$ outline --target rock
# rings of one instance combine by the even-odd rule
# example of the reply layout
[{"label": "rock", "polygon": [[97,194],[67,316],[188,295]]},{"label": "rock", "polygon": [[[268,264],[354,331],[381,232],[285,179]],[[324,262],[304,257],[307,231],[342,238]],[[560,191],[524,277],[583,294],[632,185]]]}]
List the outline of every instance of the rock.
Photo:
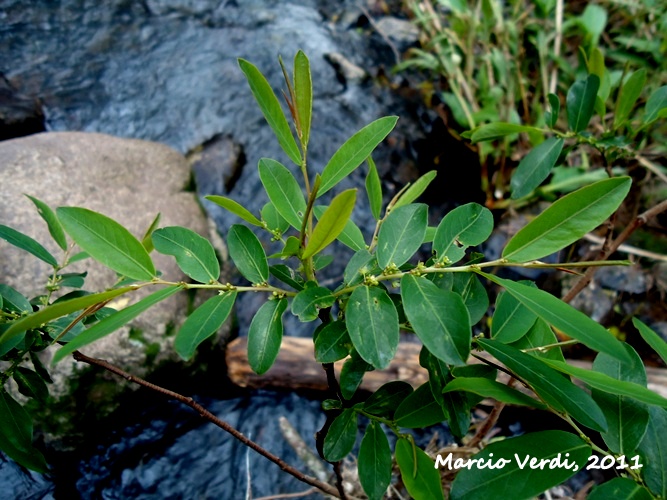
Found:
[{"label": "rock", "polygon": [[[0,162],[3,178],[0,188],[0,219],[2,223],[35,238],[60,260],[63,253],[52,240],[34,205],[23,193],[29,194],[45,202],[53,208],[64,205],[81,206],[103,213],[124,225],[137,237],[141,237],[157,213],[161,213],[161,226],[180,225],[206,235],[209,231],[206,219],[193,193],[185,190],[190,180],[190,167],[183,156],[165,145],[138,140],[123,139],[101,134],[73,132],[42,133],[0,143]],[[173,296],[142,314],[128,326],[83,349],[87,355],[101,358],[141,376],[163,361],[179,359],[171,347],[174,329],[184,320],[188,306],[188,297],[183,293]],[[0,239],[0,275],[3,283],[13,287],[29,298],[43,293],[50,266]],[[115,283],[116,274],[89,259],[72,266],[72,271],[90,270],[83,289],[91,291],[102,291]],[[83,368],[79,362],[65,360],[55,367],[53,394],[66,394],[70,374]],[[172,257],[153,253],[154,262],[165,279],[177,281],[185,279]],[[145,289],[110,304],[122,307],[129,300],[133,302],[154,290]],[[54,348],[46,351],[45,356],[54,353]],[[72,290],[62,289],[61,294]]]}]

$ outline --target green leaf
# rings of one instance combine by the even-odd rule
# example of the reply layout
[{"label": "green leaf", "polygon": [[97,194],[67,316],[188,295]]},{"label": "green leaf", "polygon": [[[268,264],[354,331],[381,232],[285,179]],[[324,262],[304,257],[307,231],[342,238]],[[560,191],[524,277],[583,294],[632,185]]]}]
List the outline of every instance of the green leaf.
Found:
[{"label": "green leaf", "polygon": [[359,449],[358,464],[359,481],[370,500],[381,500],[383,497],[391,481],[392,471],[392,459],[391,452],[388,440],[379,423],[371,421],[367,427]]},{"label": "green leaf", "polygon": [[443,390],[443,393],[455,391],[464,391],[473,393],[486,398],[492,398],[498,401],[509,404],[528,406],[540,409],[546,409],[546,405],[512,388],[498,382],[486,378],[472,377],[459,377],[448,383]]},{"label": "green leaf", "polygon": [[27,298],[16,290],[8,285],[0,283],[0,305],[3,304],[3,309],[17,313],[31,313],[34,309]]},{"label": "green leaf", "polygon": [[489,300],[486,290],[477,277],[477,276],[471,273],[455,273],[453,278],[452,291],[461,296],[470,316],[470,326],[474,325],[479,322],[487,311],[489,306]]},{"label": "green leaf", "polygon": [[35,205],[39,214],[43,219],[46,222],[49,232],[54,240],[63,251],[66,251],[68,247],[65,233],[53,210],[44,202],[36,198],[26,194],[26,195]]},{"label": "green leaf", "polygon": [[654,498],[647,489],[631,479],[624,477],[617,477],[593,488],[587,498],[587,500],[606,500],[610,499],[637,500],[651,500]]},{"label": "green leaf", "polygon": [[426,231],[428,220],[428,206],[423,204],[410,204],[391,211],[381,227],[378,235],[377,254],[378,265],[383,269],[392,264],[399,267],[408,261],[421,246]]},{"label": "green leaf", "polygon": [[638,450],[642,457],[640,464],[642,465],[641,473],[645,483],[652,492],[662,498],[667,498],[667,440],[664,439],[664,433],[667,428],[667,410],[653,406],[649,406],[649,412],[650,416],[647,430]]},{"label": "green leaf", "polygon": [[269,267],[269,273],[279,280],[288,285],[294,288],[295,290],[300,291],[304,289],[304,285],[303,281],[299,275],[292,269],[287,266],[282,264],[278,264]]},{"label": "green leaf", "polygon": [[573,366],[563,362],[552,360],[542,359],[542,361],[557,370],[575,377],[581,380],[593,388],[612,394],[628,397],[646,404],[661,406],[667,409],[667,399],[639,384],[616,379],[606,374]]},{"label": "green leaf", "polygon": [[417,199],[428,187],[435,178],[437,174],[436,170],[432,170],[423,175],[408,188],[399,198],[393,206],[393,210],[402,206],[408,205]]},{"label": "green leaf", "polygon": [[603,327],[583,313],[550,294],[542,290],[484,273],[480,273],[491,281],[502,286],[512,295],[535,314],[567,335],[580,341],[590,348],[600,352],[604,352],[618,359],[625,361],[630,360],[622,344],[610,333]]},{"label": "green leaf", "polygon": [[551,254],[578,240],[604,222],[620,205],[629,191],[631,184],[630,177],[617,177],[596,182],[561,198],[523,228],[508,242],[501,256],[514,262],[526,262],[536,260]]},{"label": "green leaf", "polygon": [[299,292],[293,299],[291,309],[292,314],[298,317],[301,322],[308,322],[313,321],[318,318],[318,314],[320,309],[332,306],[336,299],[330,290],[324,287],[320,287],[314,282],[310,282],[306,284],[305,289]]},{"label": "green leaf", "polygon": [[31,416],[10,395],[0,388],[0,449],[17,462],[27,468],[42,473],[48,472],[48,466],[41,452],[34,447],[32,443],[33,426]]},{"label": "green leaf", "polygon": [[315,357],[318,363],[332,363],[344,358],[348,355],[352,346],[346,326],[345,321],[335,321],[325,325],[315,339]]},{"label": "green leaf", "polygon": [[273,231],[277,231],[281,234],[285,232],[290,228],[290,224],[279,214],[274,205],[270,201],[262,207],[261,212],[261,217],[263,221],[267,224],[269,230]]},{"label": "green leaf", "polygon": [[633,324],[638,330],[645,342],[660,356],[663,361],[667,364],[667,343],[656,333],[645,324],[636,318],[632,319]]},{"label": "green leaf", "polygon": [[349,400],[353,397],[362,380],[365,372],[373,370],[373,366],[369,364],[360,357],[356,350],[352,350],[350,359],[346,360],[341,370],[340,381],[341,393],[344,398]]},{"label": "green leaf", "polygon": [[49,395],[49,392],[45,382],[36,372],[24,367],[18,367],[14,373],[13,377],[18,387],[19,392],[25,396],[30,398],[34,398],[41,402],[45,402]]},{"label": "green leaf", "polygon": [[334,198],[329,206],[322,215],[312,232],[302,256],[302,259],[306,259],[320,252],[336,239],[345,228],[353,210],[356,200],[356,189],[349,189],[341,193]]},{"label": "green leaf", "polygon": [[228,233],[227,240],[229,255],[241,274],[252,283],[263,283],[267,281],[269,274],[268,262],[263,248],[260,242],[253,232],[248,227],[241,225],[232,225]]},{"label": "green leaf", "polygon": [[[350,219],[348,219],[343,229],[337,238],[341,242],[353,250],[358,251],[366,248],[366,246],[362,232],[356,224]],[[323,215],[329,207],[327,206],[316,206],[312,208],[315,216],[318,220],[322,218]]]},{"label": "green leaf", "polygon": [[22,333],[28,330],[36,328],[52,320],[100,303],[133,290],[133,287],[125,287],[104,292],[88,295],[66,301],[55,303],[9,324],[10,326],[0,337],[0,343],[5,342]]},{"label": "green leaf", "polygon": [[663,85],[651,94],[645,106],[644,124],[648,124],[651,123],[657,119],[661,114],[661,110],[667,108],[667,85]]},{"label": "green leaf", "polygon": [[530,384],[534,390],[545,402],[559,411],[563,411],[568,413],[582,424],[594,430],[605,432],[607,427],[603,413],[588,393],[575,385],[552,368],[544,364],[541,360],[493,340],[478,339],[477,341],[484,349],[495,357],[526,383]]},{"label": "green leaf", "polygon": [[324,440],[323,453],[326,460],[330,462],[336,462],[341,460],[347,456],[352,450],[356,441],[357,431],[357,414],[353,409],[348,408],[335,418],[330,427]]},{"label": "green leaf", "polygon": [[311,124],[312,106],[313,97],[312,92],[312,81],[309,61],[303,51],[299,50],[296,54],[294,60],[293,76],[296,108],[302,136],[301,142],[304,146],[308,145]]},{"label": "green leaf", "polygon": [[548,346],[558,343],[559,341],[549,324],[542,319],[538,318],[534,324],[524,336],[517,341],[510,344],[514,348],[521,350],[532,349],[527,353],[535,357],[543,357],[549,359],[554,359],[560,361],[565,361],[562,350],[559,346],[555,346],[546,350],[538,349],[544,346]]},{"label": "green leaf", "polygon": [[555,128],[556,127],[560,111],[560,101],[557,95],[551,93],[547,96],[551,108],[548,123],[551,128]]},{"label": "green leaf", "polygon": [[33,365],[36,373],[40,376],[43,381],[49,384],[54,383],[45,367],[43,365],[37,354],[33,351],[30,351],[30,358]]},{"label": "green leaf", "polygon": [[348,329],[352,341],[361,358],[378,369],[386,368],[395,355],[399,340],[399,329],[398,316],[395,306],[383,288],[376,287],[360,286],[353,291],[348,301],[346,312],[346,317]]},{"label": "green leaf", "polygon": [[344,272],[344,282],[349,286],[362,282],[363,274],[370,272],[373,266],[374,256],[365,248],[364,248],[357,251],[348,262]]},{"label": "green leaf", "polygon": [[151,280],[157,273],[150,257],[141,243],[126,229],[115,221],[103,215],[87,209],[76,207],[59,207],[56,211],[58,217],[65,230],[76,243],[93,258],[119,274],[135,280]]},{"label": "green leaf", "polygon": [[397,425],[406,428],[421,428],[430,426],[444,421],[446,417],[439,402],[435,400],[429,383],[427,382],[419,387],[402,402],[395,411],[394,418]]},{"label": "green leaf", "polygon": [[192,230],[183,227],[173,226],[159,229],[153,232],[152,239],[156,250],[163,254],[174,256],[179,267],[185,274],[197,282],[204,283],[217,282],[220,272],[220,268],[216,253],[210,242]]},{"label": "green leaf", "polygon": [[501,292],[496,301],[496,307],[491,327],[491,337],[504,343],[511,343],[517,341],[526,334],[536,322],[537,316],[514,297],[510,294],[506,292]]},{"label": "green leaf", "polygon": [[586,129],[594,111],[595,101],[600,84],[599,76],[591,74],[584,80],[577,81],[572,85],[568,91],[566,102],[569,129],[575,132],[579,132]]},{"label": "green leaf", "polygon": [[179,330],[174,341],[174,348],[179,355],[186,361],[192,358],[197,347],[205,340],[217,332],[228,317],[231,311],[236,298],[237,293],[232,291],[217,295],[209,299],[190,314]]},{"label": "green leaf", "polygon": [[59,349],[55,354],[52,361],[54,365],[68,355],[84,346],[96,341],[113,332],[120,328],[135,318],[141,313],[180,291],[183,287],[168,287],[151,294],[132,305],[125,308],[105,318],[92,326]]},{"label": "green leaf", "polygon": [[58,263],[54,256],[39,243],[32,238],[10,227],[0,224],[0,237],[10,243],[10,244],[28,252],[41,260],[54,267],[58,266]]},{"label": "green leaf", "polygon": [[607,23],[607,11],[601,6],[594,4],[588,4],[579,18],[579,24],[587,31],[591,45],[596,45],[598,40],[604,29]]},{"label": "green leaf", "polygon": [[513,174],[511,180],[512,199],[517,199],[525,196],[529,194],[541,184],[548,176],[555,165],[563,149],[564,142],[563,138],[551,137],[532,149],[520,162]]},{"label": "green leaf", "polygon": [[243,206],[232,199],[216,195],[209,195],[204,198],[225,209],[231,213],[236,215],[247,222],[258,227],[263,227],[262,222]]},{"label": "green leaf", "polygon": [[383,199],[381,183],[376,166],[371,156],[370,155],[367,159],[369,167],[369,171],[366,178],[365,185],[367,194],[372,215],[376,220],[380,220]]},{"label": "green leaf", "polygon": [[534,127],[511,123],[499,122],[495,122],[480,126],[474,129],[470,137],[471,141],[473,144],[486,141],[491,141],[505,137],[505,136],[522,132],[541,132],[541,130]]},{"label": "green leaf", "polygon": [[406,274],[401,280],[401,294],[406,315],[417,335],[433,355],[449,364],[460,365],[465,364],[470,352],[471,332],[469,315],[463,300],[458,294],[440,288],[429,280]]},{"label": "green leaf", "polygon": [[266,120],[276,136],[281,147],[290,159],[297,165],[301,165],[302,159],[301,154],[279,102],[268,81],[256,66],[243,59],[239,58],[238,63],[248,82],[251,90]]},{"label": "green leaf", "polygon": [[154,249],[152,238],[153,232],[157,229],[161,219],[161,213],[157,213],[157,214],[145,232],[141,239],[141,243],[145,250],[150,254]]},{"label": "green leaf", "polygon": [[396,116],[387,116],[374,121],[357,132],[350,138],[337,150],[324,168],[322,174],[320,187],[316,197],[320,197],[353,171],[365,160],[393,129],[398,119]]},{"label": "green leaf", "polygon": [[[636,450],[646,431],[649,418],[648,408],[635,400],[619,394],[593,389],[592,396],[605,415],[608,426],[607,432],[602,434],[603,439],[611,451],[630,456]],[[593,364],[593,370],[618,380],[635,383],[645,387],[647,383],[646,373],[640,357],[629,345],[623,344],[633,362],[623,363],[603,353],[597,356]]]},{"label": "green leaf", "polygon": [[282,317],[287,307],[287,300],[283,298],[279,300],[271,300],[264,303],[260,308],[252,319],[248,334],[248,361],[254,372],[260,375],[268,371],[273,364],[279,352],[283,334],[283,328]]},{"label": "green leaf", "polygon": [[[451,500],[470,500],[482,498],[506,498],[514,500],[530,499],[563,482],[585,467],[592,450],[581,438],[571,433],[556,430],[531,433],[489,444],[484,450],[471,457],[478,465],[461,469],[453,483],[450,496]],[[541,460],[548,460],[543,468],[538,468]],[[537,459],[535,464],[530,463],[532,459]],[[486,467],[493,463],[495,468]]]},{"label": "green leaf", "polygon": [[304,214],[306,210],[306,202],[304,198],[303,193],[297,181],[287,167],[276,161],[268,158],[261,158],[258,165],[260,179],[273,205],[280,215],[291,225],[298,230],[300,230]]},{"label": "green leaf", "polygon": [[441,484],[440,474],[434,467],[434,462],[426,453],[406,439],[402,438],[396,442],[395,455],[401,474],[403,483],[411,497],[415,500],[444,500],[443,490]]},{"label": "green leaf", "polygon": [[466,247],[482,244],[489,237],[493,229],[493,216],[487,208],[475,203],[468,203],[452,210],[443,218],[437,228],[433,242],[433,250],[441,262],[446,258],[453,263],[458,261],[464,256]]},{"label": "green leaf", "polygon": [[646,81],[646,69],[643,68],[632,73],[626,80],[619,92],[617,100],[613,123],[613,129],[616,129],[625,123],[634,108],[637,101],[640,96]]},{"label": "green leaf", "polygon": [[383,385],[366,400],[363,405],[364,411],[370,414],[389,419],[393,419],[395,410],[401,403],[407,397],[413,392],[412,386],[404,381],[392,381]]}]

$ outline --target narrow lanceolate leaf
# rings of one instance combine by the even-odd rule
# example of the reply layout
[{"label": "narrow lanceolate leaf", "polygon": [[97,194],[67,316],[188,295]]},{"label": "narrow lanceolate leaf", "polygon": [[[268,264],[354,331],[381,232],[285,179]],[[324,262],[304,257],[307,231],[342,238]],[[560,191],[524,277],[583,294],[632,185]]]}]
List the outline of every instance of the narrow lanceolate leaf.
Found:
[{"label": "narrow lanceolate leaf", "polygon": [[117,222],[103,215],[87,209],[75,207],[60,207],[55,211],[65,230],[76,243],[93,258],[107,267],[122,275],[135,280],[150,280],[155,276],[156,272],[153,262],[143,246],[130,232]]},{"label": "narrow lanceolate leaf", "polygon": [[551,93],[547,95],[551,109],[549,118],[548,123],[551,128],[555,128],[557,123],[560,111],[560,101],[557,95]]},{"label": "narrow lanceolate leaf", "polygon": [[306,209],[306,202],[298,183],[290,171],[282,164],[274,160],[266,158],[261,158],[258,165],[260,178],[269,198],[280,215],[296,229],[300,229],[302,224],[302,219]]},{"label": "narrow lanceolate leaf", "polygon": [[[608,424],[608,431],[602,434],[603,439],[611,451],[631,456],[639,445],[647,429],[649,417],[648,407],[632,398],[617,393],[593,389],[592,394],[593,398],[603,411]],[[616,380],[638,384],[645,389],[647,382],[646,372],[641,357],[627,344],[623,344],[632,360],[630,363],[623,363],[603,353],[598,355],[593,364],[593,370],[606,375]]]},{"label": "narrow lanceolate leaf", "polygon": [[[527,500],[563,482],[585,467],[592,450],[581,438],[571,433],[555,430],[527,434],[490,444],[470,458],[480,460],[477,464],[493,464],[494,468],[475,466],[461,469],[453,483],[450,496],[451,500],[472,500],[482,498],[510,498],[514,500]],[[543,459],[549,461],[543,468],[530,467],[530,458],[537,458],[537,465]]]},{"label": "narrow lanceolate leaf", "polygon": [[369,157],[372,152],[393,129],[398,119],[395,115],[378,119],[361,129],[350,138],[337,150],[324,168],[322,174],[320,187],[317,194],[318,197],[324,194],[352,172],[365,160]]},{"label": "narrow lanceolate leaf", "polygon": [[147,229],[142,237],[141,242],[142,245],[149,254],[154,250],[154,247],[152,237],[153,232],[157,229],[161,219],[161,213],[157,213],[157,214]]},{"label": "narrow lanceolate leaf", "polygon": [[346,326],[345,321],[335,321],[324,326],[315,339],[315,357],[318,363],[332,363],[346,357],[349,353],[352,346]]},{"label": "narrow lanceolate leaf", "polygon": [[211,195],[204,197],[208,200],[234,214],[249,223],[259,227],[263,227],[262,222],[242,205],[232,199],[216,195]]},{"label": "narrow lanceolate leaf", "polygon": [[392,264],[399,267],[408,261],[421,246],[427,228],[428,208],[425,204],[411,204],[392,211],[383,223],[378,235],[377,254],[378,265],[383,269]]},{"label": "narrow lanceolate leaf", "polygon": [[433,355],[449,364],[456,365],[465,364],[470,352],[471,332],[469,315],[462,298],[458,294],[440,288],[429,280],[406,274],[401,280],[401,294],[406,315],[417,335]]},{"label": "narrow lanceolate leaf", "polygon": [[30,398],[34,398],[43,403],[45,402],[48,397],[49,393],[46,383],[36,372],[25,367],[18,367],[12,376],[17,384],[19,392],[25,396]]},{"label": "narrow lanceolate leaf", "polygon": [[0,283],[0,305],[2,305],[4,310],[11,311],[17,313],[31,313],[34,309],[27,298],[12,287],[8,285]]},{"label": "narrow lanceolate leaf", "polygon": [[394,420],[398,426],[408,428],[421,428],[436,424],[444,421],[446,417],[439,402],[435,400],[429,383],[427,382],[419,387],[411,394],[399,405],[394,414]]},{"label": "narrow lanceolate leaf", "polygon": [[10,227],[0,224],[0,237],[16,247],[26,251],[50,265],[56,267],[58,263],[55,257],[39,243],[32,238]]},{"label": "narrow lanceolate leaf", "polygon": [[435,178],[437,174],[436,170],[432,170],[422,176],[409,187],[400,197],[394,205],[393,209],[410,204],[418,198],[428,187]]},{"label": "narrow lanceolate leaf", "polygon": [[633,324],[638,330],[642,337],[661,358],[667,365],[667,343],[655,332],[637,318],[633,318]]},{"label": "narrow lanceolate leaf", "polygon": [[356,189],[350,189],[341,193],[334,198],[329,206],[324,212],[313,230],[302,256],[304,260],[320,252],[337,238],[345,228],[353,210],[356,200]]},{"label": "narrow lanceolate leaf", "polygon": [[506,292],[501,292],[496,302],[496,307],[491,328],[491,337],[504,343],[511,343],[517,341],[527,333],[533,325],[537,319],[536,315],[513,296]]},{"label": "narrow lanceolate leaf", "polygon": [[624,477],[617,477],[613,479],[593,488],[587,498],[587,500],[606,500],[610,499],[639,500],[650,500],[655,499],[647,489],[631,479]]},{"label": "narrow lanceolate leaf", "polygon": [[591,74],[586,79],[575,82],[568,91],[566,102],[568,121],[570,130],[577,132],[584,130],[587,126],[593,114],[596,98],[600,84],[599,76]]},{"label": "narrow lanceolate leaf", "polygon": [[667,109],[667,85],[664,85],[653,92],[647,101],[645,108],[644,123],[647,124],[651,123],[657,119],[658,117],[662,115],[662,110]]},{"label": "narrow lanceolate leaf", "polygon": [[393,303],[385,291],[378,287],[360,286],[353,291],[348,301],[346,312],[347,324],[351,339],[361,358],[378,369],[384,369],[394,357],[399,341],[399,327],[397,311]]},{"label": "narrow lanceolate leaf", "polygon": [[56,352],[51,363],[55,364],[76,350],[98,340],[111,333],[117,330],[137,317],[141,313],[180,291],[182,287],[168,287],[153,293],[142,299],[136,303],[121,310],[107,317],[95,324],[66,344]]},{"label": "narrow lanceolate leaf", "polygon": [[649,489],[655,494],[663,498],[667,498],[667,440],[665,440],[664,432],[667,427],[667,410],[654,406],[649,407],[650,416],[647,430],[638,450],[642,458],[640,462],[643,466],[641,469],[642,478]]},{"label": "narrow lanceolate leaf", "polygon": [[512,177],[511,181],[512,199],[517,199],[529,194],[541,184],[548,176],[555,165],[560,155],[565,141],[561,138],[555,137],[551,137],[532,149],[520,162]]},{"label": "narrow lanceolate leaf", "polygon": [[615,129],[622,125],[629,117],[637,101],[640,96],[646,81],[646,69],[643,68],[632,73],[626,80],[620,90],[617,101],[613,124],[613,128]]},{"label": "narrow lanceolate leaf", "polygon": [[196,309],[185,321],[176,336],[174,343],[174,348],[179,355],[185,360],[189,360],[193,355],[198,346],[205,340],[217,332],[228,317],[234,304],[237,292],[227,292],[221,295],[217,295],[209,299]]},{"label": "narrow lanceolate leaf", "polygon": [[[337,238],[341,242],[353,250],[358,251],[367,248],[364,239],[363,234],[357,225],[350,219],[348,219],[343,229]],[[327,206],[318,206],[313,207],[313,213],[318,220],[322,218],[323,215],[329,207]]]},{"label": "narrow lanceolate leaf", "polygon": [[464,256],[467,247],[481,244],[489,237],[493,229],[493,216],[488,209],[476,203],[468,203],[452,210],[442,219],[436,230],[433,242],[433,251],[437,253],[438,260],[443,261],[446,257],[453,264]]},{"label": "narrow lanceolate leaf", "polygon": [[197,282],[203,283],[216,282],[220,274],[220,266],[214,248],[209,241],[193,231],[183,227],[174,226],[158,229],[153,233],[152,238],[155,249],[160,253],[174,256],[179,267],[184,273]]},{"label": "narrow lanceolate leaf", "polygon": [[496,381],[478,377],[460,377],[453,380],[447,384],[443,390],[443,393],[455,391],[464,391],[473,393],[486,398],[492,398],[498,401],[509,404],[528,406],[540,409],[546,409],[546,405],[518,391]]},{"label": "narrow lanceolate leaf", "polygon": [[32,443],[33,426],[31,417],[4,389],[0,388],[0,449],[18,463],[30,469],[43,473],[48,472],[48,466],[41,452],[34,447]]},{"label": "narrow lanceolate leaf", "polygon": [[416,500],[444,500],[444,496],[441,484],[441,479],[438,470],[434,468],[434,462],[424,451],[414,445],[406,439],[402,438],[396,442],[395,455],[401,474],[402,480],[411,497]]},{"label": "narrow lanceolate leaf", "polygon": [[344,410],[339,416],[335,418],[330,427],[324,440],[323,451],[325,459],[331,462],[336,462],[343,459],[351,452],[356,440],[357,430],[357,414],[353,409],[349,408]]},{"label": "narrow lanceolate leaf", "polygon": [[477,127],[472,133],[470,137],[472,143],[474,144],[479,142],[490,141],[502,138],[508,135],[524,132],[541,132],[541,130],[534,127],[510,123],[500,122],[496,122]]},{"label": "narrow lanceolate leaf", "polygon": [[639,384],[615,379],[606,374],[573,366],[563,362],[553,360],[543,359],[543,362],[557,370],[577,378],[581,380],[593,388],[609,393],[628,397],[647,404],[661,406],[667,409],[667,399]]},{"label": "narrow lanceolate leaf", "polygon": [[275,134],[282,149],[295,164],[300,165],[302,161],[301,154],[279,102],[269,83],[256,66],[243,59],[238,59],[238,64],[245,75],[249,84],[251,90],[265,118]]},{"label": "narrow lanceolate leaf", "polygon": [[283,334],[283,328],[282,317],[287,307],[287,299],[266,301],[256,313],[249,328],[248,337],[248,360],[251,367],[256,374],[262,374],[269,370],[275,361],[279,351]]},{"label": "narrow lanceolate leaf", "polygon": [[391,452],[388,440],[379,423],[371,421],[367,427],[363,438],[361,442],[358,459],[358,465],[359,479],[364,491],[371,500],[381,500],[383,497],[391,481],[392,459]]},{"label": "narrow lanceolate leaf", "polygon": [[329,307],[335,302],[335,298],[329,289],[315,285],[313,287],[313,282],[309,282],[304,290],[300,291],[293,299],[291,309],[293,315],[298,316],[300,321],[305,322],[314,321],[318,316],[319,309]]},{"label": "narrow lanceolate leaf", "polygon": [[552,295],[542,290],[484,273],[480,273],[492,282],[502,286],[519,301],[539,317],[560,330],[567,335],[580,341],[590,348],[600,352],[604,352],[622,361],[630,361],[629,357],[622,344],[609,332],[586,315]]},{"label": "narrow lanceolate leaf", "polygon": [[575,385],[556,371],[545,364],[541,360],[493,340],[478,339],[478,343],[488,352],[495,357],[527,384],[531,385],[534,390],[544,401],[557,410],[567,412],[570,416],[589,428],[602,432],[606,431],[607,427],[603,413],[588,393]]},{"label": "narrow lanceolate leaf", "polygon": [[8,341],[18,335],[30,329],[36,328],[52,320],[81,310],[90,306],[101,303],[133,290],[133,287],[124,287],[104,292],[89,295],[53,304],[9,324],[9,328],[0,336],[0,343]]},{"label": "narrow lanceolate leaf", "polygon": [[245,226],[241,225],[232,225],[228,233],[227,241],[229,253],[232,260],[242,275],[247,279],[253,283],[264,283],[268,279],[269,273],[268,262],[263,248],[260,242],[253,232]]},{"label": "narrow lanceolate leaf", "polygon": [[67,251],[67,242],[65,233],[53,210],[44,202],[36,198],[29,195],[26,195],[36,206],[40,215],[46,223],[50,234],[54,240],[62,250]]},{"label": "narrow lanceolate leaf", "polygon": [[599,181],[560,198],[541,214],[519,231],[507,244],[501,256],[514,262],[526,262],[536,260],[556,252],[577,240],[604,222],[620,205],[630,189],[631,181],[630,177],[619,177]]},{"label": "narrow lanceolate leaf", "polygon": [[309,61],[303,51],[299,50],[295,56],[294,60],[293,77],[294,83],[295,101],[301,132],[301,141],[303,145],[308,145],[311,122],[313,94],[312,93],[312,81]]},{"label": "narrow lanceolate leaf", "polygon": [[377,169],[377,168],[371,156],[370,155],[367,159],[369,169],[365,183],[366,190],[372,215],[376,220],[380,219],[383,198],[382,193],[381,183]]}]

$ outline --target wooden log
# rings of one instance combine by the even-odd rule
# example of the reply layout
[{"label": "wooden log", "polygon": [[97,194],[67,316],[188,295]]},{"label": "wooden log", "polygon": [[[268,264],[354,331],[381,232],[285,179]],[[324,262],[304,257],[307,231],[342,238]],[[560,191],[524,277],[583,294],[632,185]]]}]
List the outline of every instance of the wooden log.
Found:
[{"label": "wooden log", "polygon": [[[313,353],[313,343],[311,339],[290,337],[284,337],[278,357],[272,368],[261,376],[254,373],[250,368],[247,357],[247,338],[243,337],[232,341],[227,348],[226,357],[229,379],[238,386],[251,388],[293,389],[327,391],[326,375],[321,365],[315,361]],[[361,389],[373,392],[385,383],[395,380],[403,380],[416,388],[428,380],[427,371],[419,365],[419,354],[422,344],[403,341],[399,346],[395,357],[387,369],[368,372],[362,382]],[[648,388],[667,398],[667,369],[647,366]],[[576,360],[567,360],[574,366],[591,369],[591,362]],[[498,380],[503,383],[508,382],[508,375],[500,371]],[[336,375],[340,376],[343,360],[335,363]],[[491,359],[489,355],[483,352],[477,355]],[[471,358],[471,363],[481,363],[477,359]]]}]

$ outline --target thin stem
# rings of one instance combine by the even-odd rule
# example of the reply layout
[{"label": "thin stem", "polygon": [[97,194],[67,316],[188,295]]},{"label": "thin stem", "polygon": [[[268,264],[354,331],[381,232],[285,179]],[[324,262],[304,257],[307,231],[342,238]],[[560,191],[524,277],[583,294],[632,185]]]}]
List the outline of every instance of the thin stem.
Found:
[{"label": "thin stem", "polygon": [[524,353],[537,351],[541,352],[545,352],[553,348],[577,344],[580,341],[573,339],[571,340],[565,341],[532,348],[522,350]]},{"label": "thin stem", "polygon": [[204,284],[180,282],[173,282],[156,279],[156,280],[138,285],[141,287],[149,285],[158,285],[179,286],[185,289],[209,289],[223,291],[250,292],[274,292],[280,295],[291,296],[295,296],[297,292],[287,290],[267,284],[255,286],[240,286],[232,285],[228,283],[224,284],[219,283],[213,284]]},{"label": "thin stem", "polygon": [[200,416],[216,425],[244,444],[280,467],[283,471],[288,473],[300,481],[317,488],[325,493],[341,499],[338,489],[305,474],[291,466],[278,457],[248,438],[228,423],[220,419],[192,399],[152,383],[130,374],[104,360],[89,357],[76,350],[73,354],[75,360],[100,367],[123,378],[167,397],[178,401],[188,406],[197,412]]}]

